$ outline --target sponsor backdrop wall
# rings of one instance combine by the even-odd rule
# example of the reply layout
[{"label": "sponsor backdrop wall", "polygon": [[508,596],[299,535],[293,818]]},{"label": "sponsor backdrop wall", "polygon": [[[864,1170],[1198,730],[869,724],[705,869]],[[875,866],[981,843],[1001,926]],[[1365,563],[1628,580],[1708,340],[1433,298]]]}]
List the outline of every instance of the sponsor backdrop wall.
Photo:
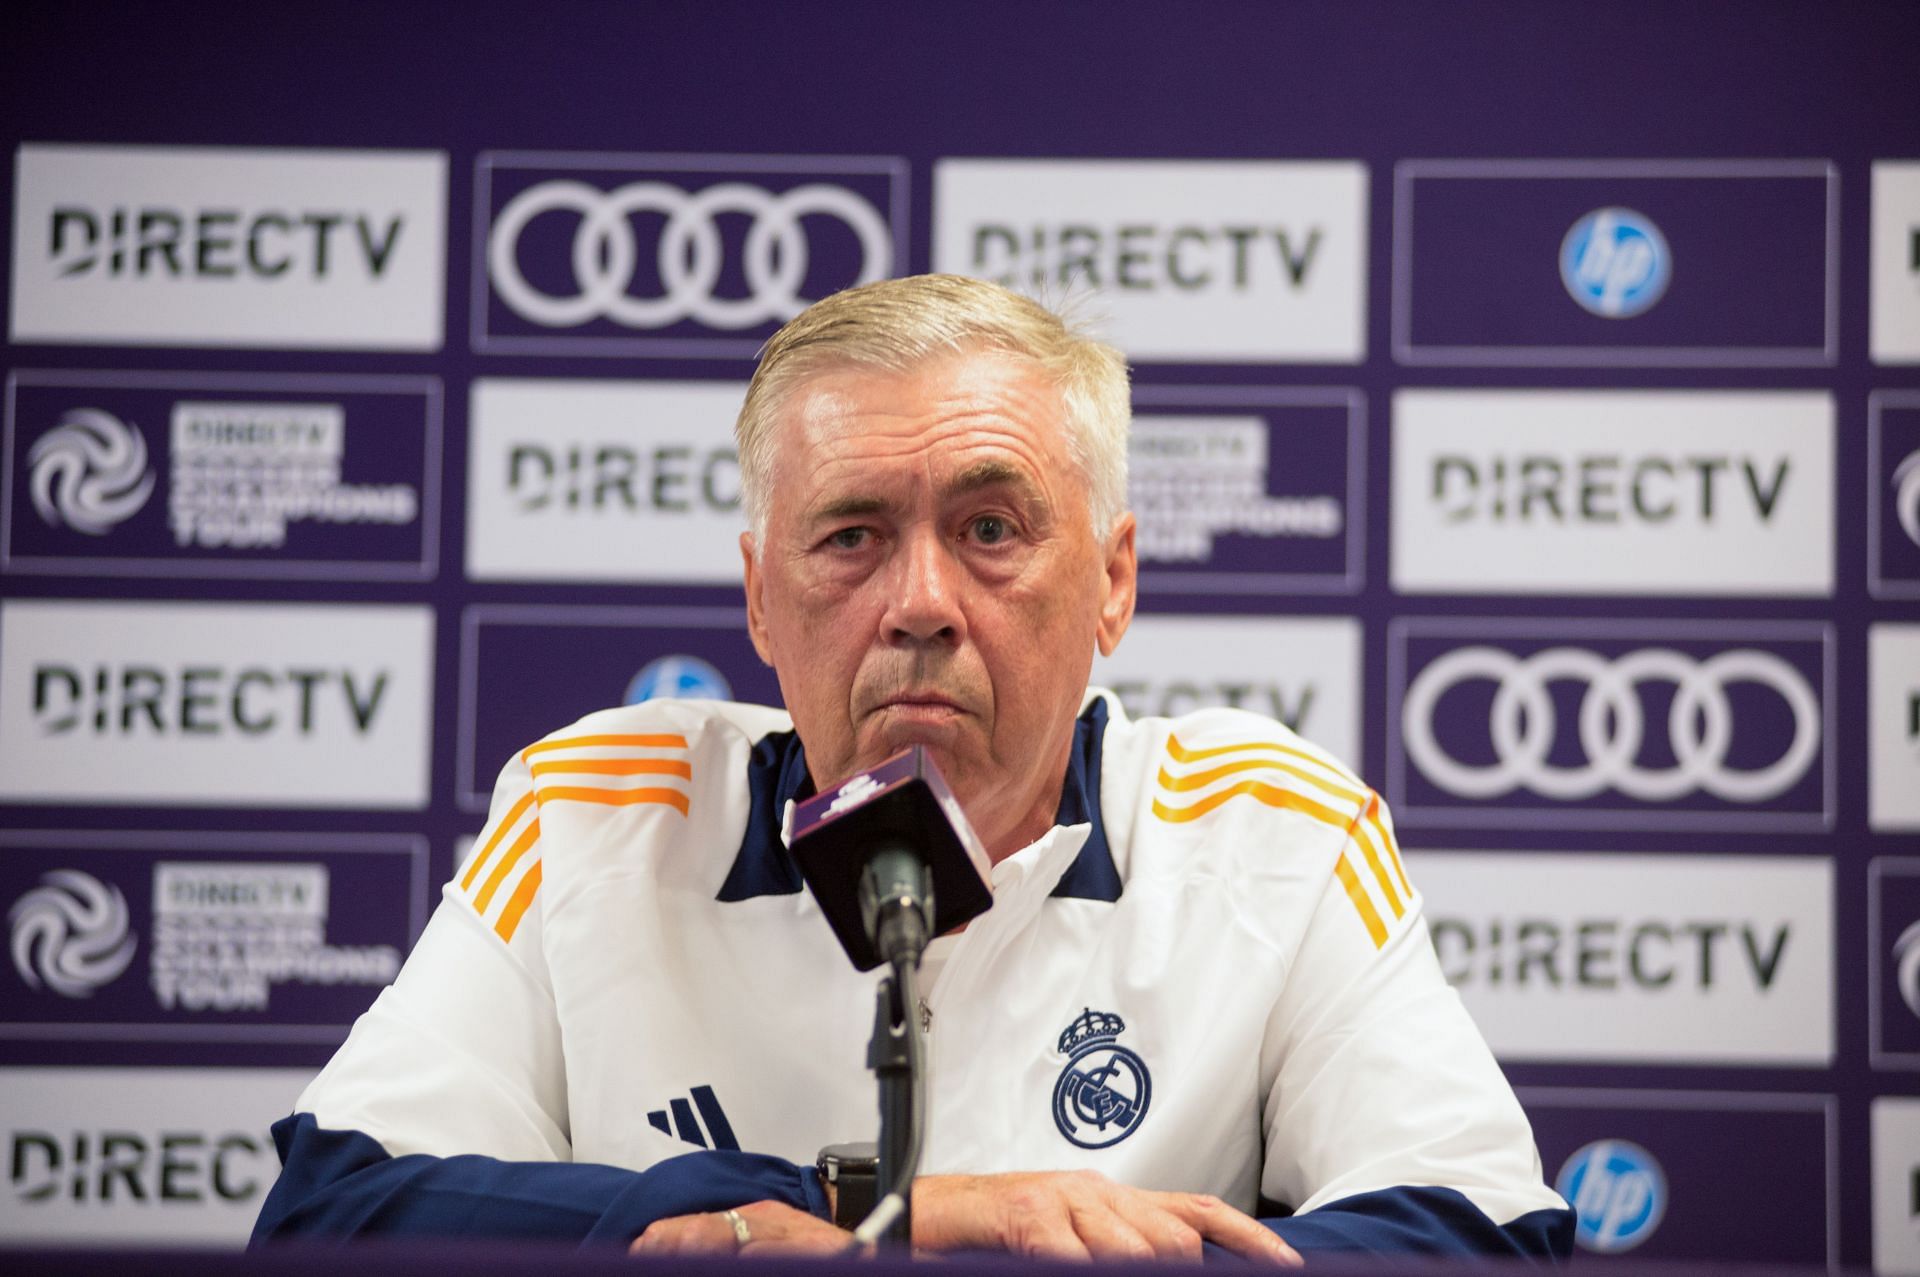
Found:
[{"label": "sponsor backdrop wall", "polygon": [[1232,702],[1283,718],[1344,756],[1392,801],[1443,963],[1511,1073],[1592,1256],[1787,1261],[1920,1273],[1920,22],[1907,4],[542,6],[21,7],[0,56],[9,222],[0,557],[0,884],[9,947],[0,971],[0,1236],[238,1242],[276,1168],[266,1130],[397,967],[482,818],[493,774],[511,751],[592,708],[652,695],[778,697],[742,632],[731,421],[756,345],[811,298],[855,282],[933,268],[1086,293],[1135,364],[1142,615],[1098,674],[1138,714]]}]

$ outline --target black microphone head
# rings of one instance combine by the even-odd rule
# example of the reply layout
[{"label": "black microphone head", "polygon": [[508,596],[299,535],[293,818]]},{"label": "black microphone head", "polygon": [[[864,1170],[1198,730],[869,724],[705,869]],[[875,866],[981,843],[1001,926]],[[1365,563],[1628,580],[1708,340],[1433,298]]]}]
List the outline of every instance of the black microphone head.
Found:
[{"label": "black microphone head", "polygon": [[883,961],[861,914],[861,877],[875,853],[906,850],[923,860],[931,872],[935,913],[931,933],[940,935],[983,913],[993,902],[987,879],[991,863],[959,806],[923,746],[913,746],[879,765],[794,807],[789,846],[811,891],[856,968],[865,972]]}]

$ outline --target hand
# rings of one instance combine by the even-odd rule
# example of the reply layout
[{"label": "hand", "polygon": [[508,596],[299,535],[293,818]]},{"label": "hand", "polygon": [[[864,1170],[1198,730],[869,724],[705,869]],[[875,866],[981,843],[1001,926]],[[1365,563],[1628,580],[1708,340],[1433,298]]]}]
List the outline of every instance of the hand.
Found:
[{"label": "hand", "polygon": [[1016,1173],[976,1176],[924,1176],[916,1180],[913,1201],[913,1244],[927,1250],[995,1249],[1033,1257],[1074,1260],[1200,1260],[1203,1241],[1211,1241],[1250,1259],[1296,1268],[1304,1263],[1298,1253],[1269,1229],[1213,1196],[1146,1190],[1115,1183],[1096,1171]]},{"label": "hand", "polygon": [[800,1254],[827,1255],[843,1253],[852,1243],[852,1234],[810,1214],[776,1201],[761,1201],[740,1206],[737,1211],[748,1229],[749,1240],[742,1244],[731,1221],[721,1212],[707,1212],[655,1220],[630,1246],[629,1254],[648,1256],[703,1254],[783,1255]]}]

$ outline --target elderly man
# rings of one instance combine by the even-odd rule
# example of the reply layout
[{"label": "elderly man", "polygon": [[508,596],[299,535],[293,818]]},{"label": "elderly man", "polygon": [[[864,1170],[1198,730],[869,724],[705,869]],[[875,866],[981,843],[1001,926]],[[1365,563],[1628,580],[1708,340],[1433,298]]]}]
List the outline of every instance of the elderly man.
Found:
[{"label": "elderly man", "polygon": [[1130,723],[1114,699],[1086,689],[1093,654],[1119,643],[1135,606],[1134,521],[1125,508],[1128,393],[1123,361],[1034,303],[974,279],[937,276],[881,282],[818,302],[768,342],[737,425],[750,532],[741,536],[749,628],[788,708],[662,700],[598,713],[521,751],[502,771],[487,828],[406,965],[275,1133],[285,1165],[256,1236],[437,1233],[605,1240],[651,1252],[844,1249],[850,1207],[812,1167],[817,1149],[873,1136],[876,1109],[864,1053],[873,979],[853,971],[802,883],[782,837],[791,804],[917,743],[931,750],[993,860],[991,910],[930,950],[921,987],[932,1082],[927,1152],[914,1199],[914,1245],[1073,1257],[1194,1257],[1205,1242],[1283,1264],[1320,1250],[1565,1254],[1572,1215],[1544,1185],[1525,1117],[1437,966],[1383,806],[1339,763],[1274,722],[1230,709]]}]

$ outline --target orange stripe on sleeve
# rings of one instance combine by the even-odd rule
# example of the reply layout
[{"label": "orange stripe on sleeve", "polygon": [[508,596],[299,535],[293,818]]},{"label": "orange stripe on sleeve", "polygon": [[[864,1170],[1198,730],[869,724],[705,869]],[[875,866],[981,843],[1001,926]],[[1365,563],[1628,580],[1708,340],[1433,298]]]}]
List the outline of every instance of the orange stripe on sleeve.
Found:
[{"label": "orange stripe on sleeve", "polygon": [[615,806],[642,804],[660,804],[677,808],[684,816],[690,812],[688,796],[679,790],[664,788],[611,789],[556,786],[540,790],[540,802],[569,801]]},{"label": "orange stripe on sleeve", "polygon": [[1233,798],[1244,795],[1253,797],[1268,806],[1294,811],[1343,831],[1350,827],[1350,821],[1327,807],[1301,795],[1255,780],[1247,780],[1215,792],[1186,807],[1171,807],[1156,798],[1151,806],[1154,814],[1164,820],[1176,823],[1191,821],[1207,814]]},{"label": "orange stripe on sleeve", "polygon": [[686,749],[688,744],[684,736],[675,734],[604,734],[582,736],[539,742],[521,751],[523,760],[535,754],[564,749],[596,747],[628,747]]},{"label": "orange stripe on sleeve", "polygon": [[691,780],[691,766],[680,760],[652,758],[631,759],[591,759],[551,761],[532,764],[530,771],[534,778],[555,774],[585,774],[623,776],[630,775],[669,775]]},{"label": "orange stripe on sleeve", "polygon": [[1386,852],[1404,893],[1411,899],[1413,891],[1395,842],[1380,817],[1380,803],[1377,795],[1370,794],[1364,818],[1367,825],[1375,832]]},{"label": "orange stripe on sleeve", "polygon": [[468,868],[460,883],[461,890],[469,890],[478,875],[483,862],[489,857],[508,831],[534,802],[534,793],[530,791],[519,799],[497,825],[485,845],[471,856]]},{"label": "orange stripe on sleeve", "polygon": [[1184,763],[1199,761],[1227,754],[1263,749],[1281,750],[1285,747],[1273,742],[1251,742],[1225,745],[1195,750],[1184,746],[1176,736],[1169,735],[1167,750],[1175,762]]},{"label": "orange stripe on sleeve", "polygon": [[1360,848],[1374,877],[1381,887],[1392,913],[1396,919],[1404,916],[1405,909],[1388,872],[1377,853],[1370,833],[1360,822],[1356,822],[1356,830],[1361,835],[1351,840]]},{"label": "orange stripe on sleeve", "polygon": [[1383,947],[1387,939],[1387,929],[1344,852],[1336,862],[1335,871],[1349,899],[1358,913],[1376,949]]},{"label": "orange stripe on sleeve", "polygon": [[510,942],[523,916],[538,890],[541,882],[541,864],[536,861],[519,883],[506,905],[494,928],[503,942]]},{"label": "orange stripe on sleeve", "polygon": [[537,819],[532,822],[501,859],[474,899],[474,906],[477,911],[484,913],[498,888],[539,834],[539,824]]},{"label": "orange stripe on sleeve", "polygon": [[1362,796],[1306,770],[1280,761],[1256,758],[1231,762],[1203,771],[1179,775],[1161,767],[1157,779],[1161,787],[1173,792],[1184,792],[1200,788],[1228,775],[1251,770],[1269,770],[1278,771],[1307,782],[1341,800],[1359,804]]},{"label": "orange stripe on sleeve", "polygon": [[1315,764],[1330,771],[1343,782],[1357,786],[1361,783],[1341,766],[1315,754],[1274,741],[1254,741],[1197,749],[1188,748],[1174,736],[1170,735],[1166,747],[1169,756],[1177,763],[1195,762],[1229,754],[1259,751],[1269,751]]}]

